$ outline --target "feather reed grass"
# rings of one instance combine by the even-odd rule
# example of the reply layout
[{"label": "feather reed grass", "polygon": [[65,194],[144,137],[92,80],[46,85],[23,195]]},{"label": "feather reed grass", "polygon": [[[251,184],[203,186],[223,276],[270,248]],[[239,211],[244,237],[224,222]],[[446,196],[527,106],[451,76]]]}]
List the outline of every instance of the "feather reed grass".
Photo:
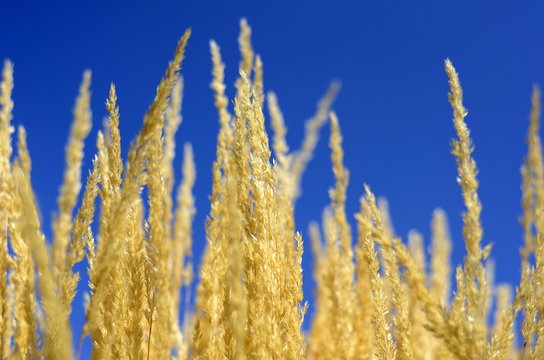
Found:
[{"label": "feather reed grass", "polygon": [[[416,230],[409,233],[406,243],[395,233],[386,200],[378,200],[366,184],[353,234],[346,209],[349,172],[345,166],[340,121],[331,108],[341,86],[334,81],[318,104],[316,112],[306,123],[306,131],[300,149],[292,152],[286,138],[287,126],[275,92],[265,93],[265,73],[262,58],[254,52],[249,24],[243,19],[240,23],[239,49],[241,55],[233,100],[227,97],[223,63],[219,45],[211,40],[212,89],[219,125],[215,161],[212,168],[211,206],[206,225],[206,246],[200,269],[194,270],[192,253],[196,168],[191,144],[183,147],[182,179],[175,192],[175,136],[182,122],[183,83],[180,70],[191,31],[187,30],[180,39],[138,133],[123,162],[119,127],[121,116],[115,85],[111,85],[106,104],[108,118],[96,139],[97,153],[83,187],[81,172],[85,140],[91,130],[91,72],[85,71],[73,112],[74,118],[65,152],[66,168],[59,195],[51,242],[45,239],[31,182],[31,158],[27,147],[25,127],[18,126],[15,157],[12,144],[13,64],[4,62],[0,91],[0,359],[74,359],[81,353],[72,347],[73,332],[69,320],[76,292],[86,288],[75,265],[86,262],[89,281],[82,338],[89,337],[92,343],[91,359],[263,359],[470,360],[543,359],[544,353],[544,167],[539,133],[540,91],[534,87],[527,140],[528,150],[522,169],[522,225],[524,236],[520,282],[516,288],[494,282],[490,245],[484,247],[476,164],[459,77],[450,60],[445,61],[456,138],[451,142],[465,211],[462,216],[466,255],[462,264],[456,267],[452,286],[451,241],[446,213],[438,208],[432,215],[430,247],[427,254],[423,237]],[[302,178],[318,142],[320,130],[328,122],[330,126],[330,145],[334,186],[329,190],[330,204],[323,212],[321,225],[312,222],[308,231],[314,257],[315,311],[308,334],[301,329],[307,309],[302,290],[302,257],[304,241],[295,219],[295,207],[302,190]],[[520,334],[513,328],[517,317],[522,318]],[[194,309],[191,305],[192,288],[196,287]],[[273,133],[270,139],[265,127],[268,120]]]}]

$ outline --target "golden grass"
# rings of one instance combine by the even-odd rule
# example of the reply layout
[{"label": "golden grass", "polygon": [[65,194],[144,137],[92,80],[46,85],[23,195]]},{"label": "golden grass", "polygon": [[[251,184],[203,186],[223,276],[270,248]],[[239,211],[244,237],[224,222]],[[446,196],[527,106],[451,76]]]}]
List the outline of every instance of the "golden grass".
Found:
[{"label": "golden grass", "polygon": [[[92,359],[355,359],[406,360],[449,359],[544,359],[544,168],[539,134],[540,92],[534,88],[528,135],[528,152],[522,171],[524,241],[520,282],[515,291],[508,285],[494,285],[489,246],[483,246],[477,173],[458,74],[449,60],[445,60],[456,137],[452,144],[465,211],[463,215],[466,258],[455,270],[455,291],[452,295],[450,254],[452,248],[446,214],[438,208],[433,214],[431,247],[428,261],[420,233],[411,231],[406,243],[395,235],[385,201],[378,201],[366,184],[357,220],[357,236],[354,240],[345,207],[349,173],[343,162],[342,137],[338,117],[330,110],[340,86],[334,81],[307,124],[301,148],[292,152],[286,140],[287,128],[276,94],[264,92],[264,71],[262,59],[254,53],[249,25],[242,19],[239,40],[241,56],[233,109],[229,107],[219,46],[211,40],[212,88],[220,126],[212,175],[211,209],[206,225],[207,243],[196,286],[195,309],[189,308],[179,289],[189,293],[194,281],[192,254],[192,224],[195,211],[192,189],[197,178],[191,145],[185,144],[181,183],[175,192],[175,135],[181,123],[183,83],[179,73],[191,30],[182,36],[124,163],[120,145],[120,115],[115,87],[111,86],[106,105],[109,117],[96,139],[98,151],[84,187],[81,177],[84,142],[91,128],[90,97],[91,73],[85,71],[74,111],[74,119],[66,149],[66,166],[50,243],[44,237],[31,184],[31,162],[23,126],[18,127],[16,158],[12,153],[13,64],[5,61],[0,88],[0,359],[71,359],[79,356],[79,349],[73,349],[69,318],[81,276],[73,268],[85,258],[88,268],[89,283],[83,336],[92,339]],[[316,280],[315,312],[308,335],[301,330],[308,304],[303,303],[302,282],[303,239],[295,224],[295,203],[301,193],[301,179],[328,118],[331,126],[330,149],[335,184],[329,191],[331,204],[324,211],[321,226],[313,222],[309,230],[314,258],[314,276]],[[274,135],[270,144],[265,128],[265,99]],[[521,347],[515,340],[514,320],[521,316]],[[490,316],[492,300],[496,302],[494,314]],[[76,205],[83,188],[81,204]]]}]

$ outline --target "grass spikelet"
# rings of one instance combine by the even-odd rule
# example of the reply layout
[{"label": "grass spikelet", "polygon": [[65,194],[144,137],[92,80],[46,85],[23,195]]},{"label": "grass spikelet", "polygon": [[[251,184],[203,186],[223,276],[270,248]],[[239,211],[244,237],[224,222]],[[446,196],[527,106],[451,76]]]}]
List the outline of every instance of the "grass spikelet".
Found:
[{"label": "grass spikelet", "polygon": [[240,70],[244,72],[249,79],[253,68],[254,55],[253,48],[251,42],[251,29],[246,19],[242,18],[240,21],[240,33],[238,39],[239,46],[241,55],[242,56],[239,67],[240,67]]},{"label": "grass spikelet", "polygon": [[71,309],[71,304],[76,293],[76,288],[79,281],[79,273],[73,271],[74,266],[83,259],[85,244],[94,240],[91,227],[94,217],[95,206],[94,203],[98,193],[99,170],[95,161],[94,166],[88,177],[81,206],[75,217],[73,226],[72,237],[66,257],[66,263],[61,284],[61,292],[63,297],[67,319]]},{"label": "grass spikelet", "polygon": [[[183,180],[178,189],[177,196],[177,207],[175,213],[175,219],[173,235],[172,252],[172,278],[170,283],[171,299],[171,318],[172,326],[174,330],[171,332],[173,337],[172,341],[175,345],[179,354],[182,349],[184,342],[179,323],[179,319],[180,313],[188,316],[185,306],[180,308],[180,290],[182,286],[186,287],[185,292],[189,291],[191,282],[193,277],[191,257],[192,253],[192,222],[195,214],[194,199],[192,192],[196,177],[196,173],[193,156],[192,148],[190,144],[186,144],[184,148],[183,175]],[[183,321],[188,321],[185,317]]]},{"label": "grass spikelet", "polygon": [[[324,265],[319,260],[319,266],[323,268],[322,283],[317,286],[324,287],[324,295],[330,298],[318,304],[318,313],[323,311],[324,323],[317,326],[329,328],[329,343],[322,348],[314,348],[313,356],[317,359],[325,359],[335,355],[349,360],[356,356],[357,340],[354,333],[355,304],[354,277],[355,273],[353,257],[351,230],[346,217],[345,208],[346,193],[348,184],[348,172],[343,163],[342,137],[336,114],[331,112],[331,133],[330,142],[332,166],[335,179],[335,187],[329,190],[329,194],[331,201],[331,213],[325,212],[324,224],[326,248],[324,256]],[[323,335],[318,335],[317,329],[312,329],[312,335],[318,338]]]},{"label": "grass spikelet", "polygon": [[237,206],[237,198],[236,194],[237,184],[232,175],[235,170],[233,166],[229,166],[226,170],[226,209],[225,218],[230,225],[227,232],[228,240],[228,250],[227,285],[231,295],[227,297],[225,302],[226,308],[226,324],[225,329],[227,344],[227,357],[237,360],[244,360],[251,357],[246,350],[247,338],[252,335],[247,333],[246,325],[248,320],[248,297],[244,282],[241,279],[244,273],[244,244],[239,237],[242,232],[241,212]]},{"label": "grass spikelet", "polygon": [[337,231],[337,239],[331,241],[338,241],[337,245],[339,248],[339,269],[337,288],[332,291],[338,292],[337,303],[333,305],[334,316],[341,320],[343,319],[346,323],[336,323],[336,332],[343,337],[338,344],[340,353],[344,352],[346,360],[354,356],[355,346],[352,334],[353,330],[354,293],[352,289],[354,278],[354,269],[351,233],[351,229],[348,223],[345,208],[346,196],[349,174],[343,163],[342,135],[341,134],[338,119],[335,113],[331,112],[330,116],[331,122],[331,136],[330,140],[331,156],[336,183],[334,188],[329,191],[335,224]]},{"label": "grass spikelet", "polygon": [[[101,164],[101,178],[102,188],[100,193],[102,201],[102,212],[100,228],[101,232],[105,232],[111,219],[112,212],[119,199],[120,187],[122,182],[123,166],[121,155],[121,139],[119,127],[120,116],[115,85],[111,84],[108,98],[106,102],[106,108],[109,115],[106,126],[104,141],[98,141],[99,148],[103,148],[98,150]],[[102,248],[103,244],[98,244]]]},{"label": "grass spikelet", "polygon": [[394,236],[395,238],[395,232],[391,216],[389,209],[389,203],[387,199],[383,198],[378,198],[377,201],[377,206],[380,213],[380,214],[384,228],[389,237],[393,238]]},{"label": "grass spikelet", "polygon": [[292,174],[294,186],[294,198],[295,200],[301,195],[301,188],[300,190],[302,176],[308,164],[312,157],[319,138],[319,134],[320,130],[324,125],[328,119],[331,108],[341,87],[340,81],[333,81],[330,85],[325,95],[319,100],[315,114],[305,123],[305,134],[300,149],[295,152],[292,165]]},{"label": "grass spikelet", "polygon": [[212,57],[213,71],[212,70],[213,80],[210,86],[214,93],[215,106],[218,112],[220,127],[218,139],[217,156],[217,163],[222,166],[224,162],[226,162],[229,155],[229,148],[232,144],[233,131],[230,123],[231,119],[231,115],[228,110],[228,99],[225,94],[226,87],[224,83],[224,70],[225,66],[222,61],[219,46],[212,40],[210,43],[210,49]]},{"label": "grass spikelet", "polygon": [[178,77],[178,71],[184,56],[185,46],[191,31],[187,31],[182,38],[174,55],[174,60],[170,63],[166,73],[157,90],[157,95],[144,119],[144,132],[147,124],[150,125],[148,156],[148,167],[149,175],[146,181],[149,193],[149,223],[150,227],[149,238],[151,248],[151,260],[154,265],[153,270],[153,283],[155,287],[150,295],[151,312],[156,311],[157,317],[154,324],[156,339],[154,355],[160,358],[165,357],[169,352],[170,346],[167,333],[168,329],[169,307],[169,295],[168,266],[169,245],[165,238],[165,231],[164,224],[165,210],[162,198],[166,190],[162,177],[163,142],[162,133],[164,125],[163,112],[167,106],[167,100]]},{"label": "grass spikelet", "polygon": [[[409,318],[412,331],[410,339],[410,343],[413,354],[413,358],[422,360],[427,359],[432,359],[433,353],[431,349],[435,344],[435,340],[425,327],[425,315],[416,296],[410,292],[405,281],[401,284],[404,295],[409,299]],[[422,272],[426,272],[426,265],[425,253],[423,245],[423,236],[415,230],[411,230],[408,234],[408,244],[409,250],[413,257],[416,264]]]},{"label": "grass spikelet", "polygon": [[66,262],[66,252],[70,239],[70,232],[73,225],[72,213],[74,209],[81,187],[81,168],[83,157],[84,142],[91,128],[90,97],[90,89],[91,75],[90,71],[86,71],[83,76],[83,80],[80,86],[78,98],[77,97],[73,113],[74,120],[71,128],[69,140],[65,150],[66,156],[66,167],[64,175],[64,181],[61,187],[58,199],[58,213],[55,218],[53,224],[54,237],[52,250],[55,276],[60,280],[60,276],[64,273]]},{"label": "grass spikelet", "polygon": [[11,175],[10,158],[12,152],[11,143],[11,136],[12,128],[10,124],[12,117],[13,102],[11,98],[11,94],[13,89],[13,66],[11,62],[7,60],[4,64],[0,86],[0,192],[0,357],[5,358],[10,352],[11,321],[10,306],[8,299],[8,272],[11,267],[11,258],[8,252],[8,229],[9,207],[12,200],[10,194]]},{"label": "grass spikelet", "polygon": [[114,189],[118,189],[122,183],[123,164],[121,156],[121,137],[119,129],[119,123],[120,119],[119,108],[117,104],[117,97],[115,85],[112,83],[110,87],[109,97],[105,104],[109,115],[107,126],[107,134],[110,135],[106,139],[108,153],[109,167],[110,171],[109,175],[111,184]]},{"label": "grass spikelet", "polygon": [[[372,328],[373,306],[373,301],[370,264],[364,260],[364,250],[361,241],[359,240],[355,250],[356,261],[357,260],[355,289],[356,293],[356,307],[355,307],[357,322],[356,320],[354,326],[357,339],[357,353],[361,355],[363,359],[371,360],[373,355],[374,335]],[[363,229],[358,225],[358,240],[361,239]]]},{"label": "grass spikelet", "polygon": [[274,152],[279,165],[283,169],[289,170],[288,155],[289,148],[286,141],[287,128],[286,128],[283,115],[279,106],[277,97],[275,93],[271,92],[267,96],[268,109],[271,119],[271,126],[274,132],[273,145]]},{"label": "grass spikelet", "polygon": [[[540,110],[541,104],[539,87],[534,87],[531,99],[532,105],[529,120],[529,128],[527,138],[528,151],[522,170],[522,200],[523,214],[521,220],[524,231],[524,245],[521,250],[522,264],[522,273],[520,284],[519,295],[523,312],[523,321],[521,331],[524,338],[524,343],[521,354],[521,359],[534,358],[539,340],[541,332],[539,322],[542,312],[539,308],[542,281],[544,272],[544,247],[542,235],[543,226],[542,215],[544,203],[542,189],[544,185],[544,169],[541,144],[538,133],[540,125]],[[534,253],[534,265],[532,265],[530,255]]]},{"label": "grass spikelet", "polygon": [[367,189],[366,197],[361,199],[361,212],[356,215],[358,226],[360,253],[362,257],[359,261],[360,264],[364,263],[368,264],[372,299],[372,310],[371,321],[374,338],[373,353],[375,358],[381,360],[390,360],[396,358],[396,350],[393,342],[390,324],[388,323],[387,316],[389,310],[386,305],[383,280],[379,272],[379,263],[378,256],[375,250],[374,243],[373,216],[372,209],[369,204],[375,201],[374,195]]},{"label": "grass spikelet", "polygon": [[128,358],[134,360],[144,360],[144,346],[145,342],[144,337],[143,315],[145,309],[146,277],[145,273],[146,263],[148,263],[146,247],[147,246],[143,227],[143,208],[141,200],[137,199],[127,214],[129,223],[127,237],[128,241],[127,246],[128,253],[127,258],[128,284],[127,294],[128,294],[127,326],[126,331],[128,351]]},{"label": "grass spikelet", "polygon": [[17,146],[17,157],[16,161],[20,162],[20,166],[26,177],[30,178],[30,173],[32,164],[27,144],[27,135],[24,126],[20,125],[19,124],[17,132],[18,137]]},{"label": "grass spikelet", "polygon": [[[472,359],[470,349],[475,347],[474,341],[465,330],[465,328],[459,325],[459,319],[456,318],[454,312],[455,306],[452,304],[452,310],[448,313],[446,310],[432,294],[426,285],[426,275],[422,272],[406,247],[403,243],[395,239],[393,244],[399,264],[406,268],[405,279],[410,289],[410,291],[417,299],[421,303],[421,307],[424,311],[427,322],[426,326],[433,334],[436,338],[441,340],[446,347],[446,349],[458,359]],[[463,274],[460,268],[458,268],[458,282],[463,283]],[[462,292],[459,298],[464,299],[466,294]],[[458,286],[458,291],[464,289],[464,286]],[[458,308],[465,309],[461,304]]]},{"label": "grass spikelet", "polygon": [[[28,242],[23,237],[21,225],[23,215],[20,196],[11,196],[8,224],[11,245],[14,255],[13,271],[11,277],[14,295],[13,308],[13,318],[16,319],[13,337],[14,342],[13,357],[34,359],[38,357],[38,325],[35,316],[37,305],[35,290],[35,272],[31,249]],[[15,161],[14,168],[21,169],[26,178],[30,178],[30,162],[28,152],[26,148],[26,136],[23,127],[18,128],[18,157]],[[11,182],[12,194],[17,194],[14,182]]]},{"label": "grass spikelet", "polygon": [[173,162],[175,155],[175,135],[182,121],[181,111],[183,95],[183,78],[179,77],[172,89],[168,106],[165,112],[164,145],[164,153],[162,167],[162,172],[165,184],[166,196],[164,197],[166,209],[164,219],[165,233],[171,243],[172,240],[172,222],[173,204],[172,197],[175,177],[174,175]]},{"label": "grass spikelet", "polygon": [[517,314],[516,305],[512,304],[511,299],[512,290],[510,286],[506,285],[500,285],[495,289],[497,302],[496,307],[493,334],[491,339],[488,353],[489,359],[512,359],[517,358],[517,353],[514,346],[514,339],[513,324]]},{"label": "grass spikelet", "polygon": [[527,136],[527,142],[528,150],[524,164],[521,169],[523,185],[522,187],[523,195],[522,199],[523,213],[521,221],[524,231],[524,239],[525,243],[521,253],[522,259],[524,262],[528,261],[529,256],[535,249],[535,235],[533,232],[533,225],[537,233],[542,231],[541,224],[537,222],[537,211],[544,206],[544,169],[542,155],[542,148],[540,138],[538,133],[540,126],[540,91],[538,87],[534,85],[531,99],[532,105],[529,120],[529,128]]},{"label": "grass spikelet", "polygon": [[484,268],[482,262],[487,258],[490,248],[484,249],[480,246],[483,232],[480,220],[480,215],[482,208],[477,192],[478,187],[476,163],[472,157],[473,148],[468,129],[464,119],[467,114],[462,101],[462,91],[457,73],[450,61],[446,59],[445,68],[449,79],[451,92],[448,96],[454,112],[453,119],[454,125],[458,139],[452,142],[452,154],[455,156],[458,170],[458,181],[461,187],[466,210],[463,214],[464,227],[463,232],[467,254],[464,265],[465,281],[467,288],[467,326],[475,341],[474,356],[484,356],[487,330],[487,326],[485,317],[486,281]]},{"label": "grass spikelet", "polygon": [[[226,329],[221,324],[221,318],[227,318],[227,326],[230,322],[230,315],[226,314],[225,306],[228,301],[229,287],[228,272],[229,266],[225,254],[221,255],[221,250],[227,247],[230,242],[228,234],[225,228],[228,215],[238,217],[230,225],[234,228],[241,225],[241,218],[231,211],[238,211],[237,207],[229,207],[232,201],[231,196],[235,194],[227,190],[226,179],[230,178],[231,186],[235,186],[236,194],[241,186],[236,178],[237,170],[246,163],[236,161],[231,152],[235,146],[233,129],[231,123],[231,116],[228,110],[228,101],[225,95],[224,74],[224,66],[222,62],[219,48],[215,42],[211,40],[210,45],[213,67],[213,80],[210,86],[214,92],[215,105],[217,109],[220,127],[217,144],[216,155],[216,160],[213,165],[212,192],[210,199],[211,206],[210,215],[206,223],[207,247],[204,254],[200,271],[200,282],[198,286],[196,304],[197,311],[192,346],[194,359],[205,359],[211,357],[220,357],[227,353],[233,353],[233,347],[239,346],[226,339]],[[227,178],[226,172],[233,174]],[[237,239],[234,244],[242,239]],[[244,198],[240,193],[240,199]]]},{"label": "grass spikelet", "polygon": [[22,212],[25,213],[22,224],[22,234],[29,241],[35,263],[38,269],[39,281],[39,287],[45,315],[44,340],[44,356],[48,359],[68,359],[72,358],[71,347],[71,332],[63,312],[62,302],[55,290],[54,278],[51,269],[44,237],[40,231],[40,225],[28,179],[24,177],[22,170],[15,168],[13,173],[16,184],[18,184],[18,193],[21,199]]},{"label": "grass spikelet", "polygon": [[[376,206],[375,202],[372,197],[368,203],[369,209],[374,225],[374,230],[375,240],[381,247],[381,254],[383,259],[385,276],[391,284],[392,290],[392,301],[391,305],[396,311],[394,321],[397,337],[397,357],[403,359],[413,359],[413,352],[410,341],[412,329],[408,316],[408,299],[406,294],[402,287],[398,270],[398,265],[393,246],[393,240],[387,234],[382,223],[380,214]],[[422,264],[416,261],[416,266],[423,272]]]},{"label": "grass spikelet", "polygon": [[[314,259],[313,276],[316,283],[315,298],[316,313],[313,318],[312,323],[312,327],[309,336],[309,354],[312,359],[318,359],[323,356],[332,352],[330,348],[331,342],[329,342],[331,329],[327,321],[330,319],[331,299],[329,288],[325,284],[328,265],[328,255],[321,236],[319,226],[316,222],[312,222],[309,227],[309,231]],[[325,226],[326,222],[323,218],[323,225]],[[323,217],[325,219],[325,212]]]},{"label": "grass spikelet", "polygon": [[252,197],[247,204],[251,210],[251,214],[247,213],[246,217],[249,226],[246,231],[250,237],[252,244],[247,263],[248,276],[247,281],[249,308],[248,306],[248,318],[254,320],[249,322],[249,331],[253,336],[249,338],[248,350],[260,357],[270,357],[279,356],[282,347],[278,340],[281,334],[279,308],[282,302],[279,300],[281,281],[279,272],[281,268],[277,258],[271,257],[274,248],[278,248],[276,235],[269,217],[269,211],[274,211],[273,195],[274,179],[269,161],[270,153],[268,146],[268,139],[264,131],[264,118],[262,114],[262,99],[258,97],[251,99],[250,94],[250,84],[245,74],[241,72],[241,83],[240,100],[245,105],[242,111],[242,117],[247,120],[247,135],[248,149],[251,155],[241,161],[249,161],[251,172],[248,180],[251,184],[246,190],[251,192]]},{"label": "grass spikelet", "polygon": [[430,269],[430,288],[437,301],[444,305],[448,302],[448,297],[450,293],[450,288],[451,268],[450,263],[451,245],[447,217],[445,213],[442,209],[436,209],[433,213],[431,226],[432,234],[432,239]]}]

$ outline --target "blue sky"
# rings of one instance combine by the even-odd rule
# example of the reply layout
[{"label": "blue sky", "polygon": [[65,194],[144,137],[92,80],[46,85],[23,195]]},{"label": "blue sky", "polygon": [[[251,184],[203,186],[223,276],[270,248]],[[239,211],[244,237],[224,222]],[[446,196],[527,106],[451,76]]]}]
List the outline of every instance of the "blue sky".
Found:
[{"label": "blue sky", "polygon": [[[403,237],[412,227],[421,231],[428,241],[430,214],[439,205],[449,214],[454,244],[454,264],[460,262],[464,253],[460,214],[464,208],[456,180],[455,162],[448,150],[454,133],[447,99],[448,85],[442,62],[449,56],[458,70],[465,93],[465,106],[469,109],[468,123],[476,148],[475,155],[480,172],[484,242],[494,242],[493,258],[497,261],[497,281],[518,283],[519,275],[519,250],[522,240],[520,219],[520,166],[524,156],[531,87],[535,83],[544,83],[544,31],[540,19],[544,6],[536,1],[310,1],[154,1],[95,1],[82,3],[75,1],[2,1],[0,16],[0,59],[10,58],[15,64],[14,123],[26,125],[33,164],[33,183],[42,210],[46,235],[50,233],[50,223],[63,173],[64,149],[71,120],[71,111],[84,68],[93,70],[93,129],[86,146],[85,169],[90,168],[96,134],[106,114],[104,106],[110,82],[115,82],[118,90],[124,151],[135,135],[178,38],[188,26],[193,30],[182,72],[185,79],[184,120],[177,137],[179,150],[186,141],[193,143],[199,178],[195,190],[198,213],[195,222],[195,251],[198,258],[204,246],[204,221],[209,209],[210,177],[218,125],[209,83],[211,67],[208,42],[214,38],[221,47],[226,66],[228,91],[231,96],[239,58],[236,44],[239,18],[246,17],[253,29],[253,47],[264,59],[265,89],[276,91],[289,128],[288,141],[292,148],[297,148],[303,135],[304,121],[313,114],[315,104],[333,77],[342,80],[343,87],[335,106],[345,137],[345,162],[351,173],[348,206],[350,219],[357,209],[364,182],[378,194],[388,198],[396,232]],[[297,207],[297,227],[305,236],[309,221],[320,219],[322,208],[328,203],[327,190],[333,184],[326,129],[303,181],[303,195]],[[304,260],[305,297],[312,302],[311,257],[308,245]],[[76,298],[75,321],[80,321],[81,309]],[[177,153],[176,168],[180,169],[181,153]]]}]

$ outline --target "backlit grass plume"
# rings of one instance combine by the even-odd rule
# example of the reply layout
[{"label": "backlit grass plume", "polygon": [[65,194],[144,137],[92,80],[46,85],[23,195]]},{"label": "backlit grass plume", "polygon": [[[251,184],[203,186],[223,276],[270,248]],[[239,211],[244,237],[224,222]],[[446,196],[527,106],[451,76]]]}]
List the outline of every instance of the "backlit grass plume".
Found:
[{"label": "backlit grass plume", "polygon": [[[192,190],[197,180],[192,146],[184,145],[181,178],[176,188],[177,169],[172,166],[176,152],[175,135],[182,122],[183,81],[180,73],[191,31],[187,30],[180,39],[127,155],[122,154],[119,124],[123,121],[115,87],[112,83],[106,102],[108,117],[96,138],[97,152],[86,178],[82,176],[84,143],[91,130],[91,72],[85,71],[73,112],[74,118],[65,152],[66,165],[50,239],[45,238],[31,179],[31,157],[27,147],[25,127],[18,126],[16,146],[12,142],[13,64],[5,60],[0,87],[0,359],[73,359],[81,356],[81,344],[88,337],[92,344],[91,359],[206,359],[423,360],[544,359],[544,166],[539,135],[540,91],[534,87],[528,135],[528,152],[522,171],[524,244],[521,250],[522,267],[517,288],[494,284],[490,245],[484,245],[476,165],[459,76],[449,59],[445,61],[455,133],[452,150],[465,209],[462,215],[466,256],[454,270],[450,261],[452,246],[446,213],[438,208],[432,215],[429,254],[425,250],[425,239],[413,230],[405,241],[395,234],[385,200],[378,201],[368,185],[356,184],[363,193],[353,224],[346,209],[349,172],[345,164],[340,121],[331,108],[341,85],[334,81],[307,122],[300,149],[292,151],[286,139],[287,129],[277,94],[265,91],[266,71],[251,42],[251,27],[242,19],[239,45],[241,56],[233,99],[227,98],[223,61],[218,43],[211,41],[211,95],[214,99],[219,126],[206,231],[206,246],[199,269],[193,269],[193,220],[196,210]],[[330,204],[323,210],[321,224],[311,223],[307,237],[295,219],[296,203],[302,192],[302,177],[328,120],[333,181],[329,190]],[[308,306],[302,291],[302,255],[306,238],[310,240],[314,258],[313,272],[316,282],[313,318],[307,320],[309,331],[302,331]],[[85,321],[79,339],[68,321],[74,308],[84,305]],[[83,262],[87,268],[88,285],[82,283],[77,264]],[[85,291],[85,304],[74,303],[77,291]],[[519,316],[520,331],[513,326]]]}]

